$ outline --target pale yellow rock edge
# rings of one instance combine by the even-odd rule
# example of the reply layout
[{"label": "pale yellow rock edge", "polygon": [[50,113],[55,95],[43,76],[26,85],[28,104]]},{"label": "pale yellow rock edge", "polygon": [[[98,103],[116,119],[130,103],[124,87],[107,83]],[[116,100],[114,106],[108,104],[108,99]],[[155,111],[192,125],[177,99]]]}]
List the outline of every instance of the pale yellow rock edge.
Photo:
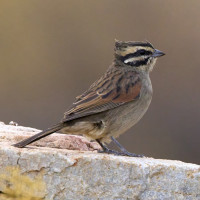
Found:
[{"label": "pale yellow rock edge", "polygon": [[[83,139],[77,138],[84,148],[91,151],[69,150],[64,149],[65,145],[56,143],[57,135],[51,139],[47,139],[41,143],[36,144],[41,147],[32,146],[22,149],[18,149],[10,145],[24,137],[24,134],[28,135],[35,134],[38,130],[30,128],[18,126],[11,126],[0,123],[0,191],[6,193],[12,193],[13,196],[5,197],[5,194],[0,194],[0,199],[33,199],[32,196],[39,200],[44,198],[48,200],[65,200],[78,199],[91,200],[95,199],[108,200],[114,199],[119,200],[127,199],[152,200],[175,199],[200,200],[200,165],[186,163],[178,161],[164,160],[149,158],[133,158],[101,154],[96,153],[94,150],[100,147],[94,143],[91,144]],[[50,140],[51,145],[47,144],[48,140]],[[66,141],[70,141],[69,137]],[[83,142],[86,142],[84,147]]]}]

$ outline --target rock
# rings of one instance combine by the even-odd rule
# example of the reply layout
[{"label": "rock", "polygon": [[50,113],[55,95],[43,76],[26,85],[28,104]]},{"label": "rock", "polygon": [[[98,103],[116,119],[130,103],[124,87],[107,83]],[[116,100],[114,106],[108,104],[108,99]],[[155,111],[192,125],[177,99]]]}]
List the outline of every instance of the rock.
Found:
[{"label": "rock", "polygon": [[[85,151],[89,150],[91,150],[89,151],[101,149],[98,143],[94,142],[90,142],[85,138],[81,136],[73,135],[68,135],[55,133],[51,135],[31,144],[35,146],[57,148],[62,149],[77,150],[81,150]],[[15,122],[8,125],[6,125],[2,122],[1,124],[0,122],[0,142],[8,142],[12,141],[13,144],[18,142],[31,136],[41,131],[37,129],[15,125],[18,124]]]},{"label": "rock", "polygon": [[[11,199],[15,195],[15,199],[26,200],[36,199],[40,199],[44,198],[50,200],[73,200],[78,199],[91,200],[96,199],[105,200],[109,200],[113,199],[118,200],[132,200],[136,199],[141,200],[193,200],[200,200],[200,166],[179,161],[163,160],[148,158],[134,158],[110,155],[97,153],[96,151],[70,150],[64,149],[65,145],[63,144],[54,143],[53,148],[47,143],[57,139],[58,135],[50,136],[53,140],[47,139],[40,143],[36,143],[37,147],[32,145],[22,149],[16,148],[10,145],[29,135],[34,134],[39,130],[17,126],[11,126],[0,124],[0,181],[0,192],[1,190],[0,199],[2,199],[6,196]],[[88,150],[93,149],[87,142],[87,146]]]}]

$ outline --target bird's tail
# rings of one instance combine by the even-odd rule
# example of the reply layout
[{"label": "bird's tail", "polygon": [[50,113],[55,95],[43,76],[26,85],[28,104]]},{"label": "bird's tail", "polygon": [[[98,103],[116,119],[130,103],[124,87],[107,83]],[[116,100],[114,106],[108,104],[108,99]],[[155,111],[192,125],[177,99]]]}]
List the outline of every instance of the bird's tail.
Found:
[{"label": "bird's tail", "polygon": [[22,148],[29,144],[34,142],[53,133],[63,128],[63,123],[60,123],[50,128],[32,136],[18,143],[12,145],[19,148]]}]

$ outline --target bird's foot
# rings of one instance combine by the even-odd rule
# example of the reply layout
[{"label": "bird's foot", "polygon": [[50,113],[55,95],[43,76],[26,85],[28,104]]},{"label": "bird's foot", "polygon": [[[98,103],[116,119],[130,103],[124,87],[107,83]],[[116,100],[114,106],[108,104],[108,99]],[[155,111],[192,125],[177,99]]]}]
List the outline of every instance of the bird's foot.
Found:
[{"label": "bird's foot", "polygon": [[137,157],[144,157],[144,155],[140,155],[133,153],[127,152],[129,151],[123,152],[121,152],[106,148],[107,149],[97,151],[100,153],[114,154],[112,155],[122,156]]},{"label": "bird's foot", "polygon": [[140,155],[133,153],[128,152],[113,136],[111,136],[112,141],[113,141],[124,155],[131,157],[146,157],[144,155]]},{"label": "bird's foot", "polygon": [[125,156],[125,154],[124,153],[113,150],[106,148],[108,149],[100,150],[99,149],[98,153],[104,153],[111,154],[119,156]]},{"label": "bird's foot", "polygon": [[104,150],[100,150],[97,152],[101,153],[114,154],[112,155],[122,156],[137,157],[144,157],[144,155],[136,155],[138,154],[128,152],[125,148],[120,145],[119,142],[112,138],[112,139],[116,144],[117,142],[117,146],[120,147],[120,152],[113,150],[110,149],[105,145],[98,140],[96,140],[102,148]]},{"label": "bird's foot", "polygon": [[146,157],[143,155],[141,155],[129,152],[125,150],[126,151],[122,151],[123,154],[130,157]]}]

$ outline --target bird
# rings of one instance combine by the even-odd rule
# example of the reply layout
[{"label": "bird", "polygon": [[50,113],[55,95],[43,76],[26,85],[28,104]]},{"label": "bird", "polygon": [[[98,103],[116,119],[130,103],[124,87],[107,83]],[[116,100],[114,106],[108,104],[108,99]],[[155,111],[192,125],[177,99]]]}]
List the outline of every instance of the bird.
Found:
[{"label": "bird", "polygon": [[[151,43],[147,41],[123,41],[115,40],[114,57],[112,64],[108,68],[106,72],[89,87],[89,89],[79,96],[77,96],[75,101],[69,109],[64,114],[64,116],[61,121],[49,128],[22,141],[13,145],[15,147],[22,148],[29,144],[49,135],[57,131],[61,131],[61,133],[68,134],[82,135],[89,139],[89,140],[98,142],[102,149],[98,152],[103,153],[126,156],[137,157],[143,157],[143,155],[132,153],[128,151],[115,139],[125,132],[137,123],[143,116],[146,112],[152,99],[153,90],[149,74],[154,68],[157,58],[166,55],[162,51],[155,49]],[[109,149],[107,145],[112,141],[113,141],[119,149],[119,151]]]}]

